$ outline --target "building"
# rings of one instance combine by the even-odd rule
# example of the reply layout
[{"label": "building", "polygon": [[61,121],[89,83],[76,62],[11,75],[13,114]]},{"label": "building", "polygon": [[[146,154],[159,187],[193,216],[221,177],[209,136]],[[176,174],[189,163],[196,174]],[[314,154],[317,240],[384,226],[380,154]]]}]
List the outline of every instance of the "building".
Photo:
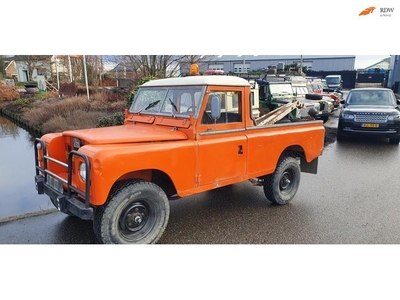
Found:
[{"label": "building", "polygon": [[390,88],[396,93],[400,94],[400,55],[393,55],[391,56],[390,65],[390,71],[388,79],[388,85],[387,83],[388,88]]},{"label": "building", "polygon": [[[37,79],[37,76],[46,76],[46,77],[50,76],[50,63],[46,57],[40,58],[42,57],[30,61],[24,58],[13,57],[6,67],[5,70],[7,78],[15,78],[16,81],[23,82],[33,81]],[[30,56],[26,56],[27,58]]]},{"label": "building", "polygon": [[[253,71],[267,71],[275,68],[277,71],[287,69],[287,67],[295,64],[302,69],[318,71],[333,71],[354,70],[355,62],[355,55],[333,55],[329,56],[325,55],[219,55],[199,65],[201,74],[208,70],[220,70],[227,74],[231,73],[238,74],[247,73]],[[181,68],[181,74],[187,74],[189,71],[187,65],[183,65]]]}]

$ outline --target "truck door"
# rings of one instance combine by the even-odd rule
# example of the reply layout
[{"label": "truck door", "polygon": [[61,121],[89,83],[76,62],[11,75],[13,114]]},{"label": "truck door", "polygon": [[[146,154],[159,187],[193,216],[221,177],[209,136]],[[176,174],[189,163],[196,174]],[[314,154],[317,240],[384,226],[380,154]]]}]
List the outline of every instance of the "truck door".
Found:
[{"label": "truck door", "polygon": [[[216,186],[226,184],[231,181],[234,182],[239,178],[246,174],[247,148],[247,138],[245,134],[244,117],[243,93],[239,90],[232,90],[228,91],[224,90],[212,90],[206,95],[207,99],[204,109],[200,114],[198,137],[197,186],[203,186],[211,184]],[[221,102],[221,117],[214,121],[211,115],[211,99],[217,95]]]}]

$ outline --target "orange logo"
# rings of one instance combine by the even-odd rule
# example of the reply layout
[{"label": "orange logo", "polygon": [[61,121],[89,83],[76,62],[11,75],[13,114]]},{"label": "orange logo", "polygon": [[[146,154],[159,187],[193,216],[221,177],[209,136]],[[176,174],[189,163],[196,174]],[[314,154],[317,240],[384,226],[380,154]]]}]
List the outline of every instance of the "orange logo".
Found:
[{"label": "orange logo", "polygon": [[363,10],[359,15],[359,16],[366,15],[374,13],[372,12],[377,8],[372,6],[370,7],[369,7]]}]

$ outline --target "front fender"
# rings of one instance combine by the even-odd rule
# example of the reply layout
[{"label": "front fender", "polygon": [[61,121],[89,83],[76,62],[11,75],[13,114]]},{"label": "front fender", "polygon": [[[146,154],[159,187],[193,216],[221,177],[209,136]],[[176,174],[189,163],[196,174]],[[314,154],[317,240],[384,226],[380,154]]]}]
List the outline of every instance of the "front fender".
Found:
[{"label": "front fender", "polygon": [[107,199],[113,185],[120,180],[135,178],[139,178],[151,181],[151,171],[156,170],[163,172],[169,176],[177,191],[189,189],[194,187],[196,183],[195,178],[196,171],[195,146],[193,141],[175,141],[171,142],[159,142],[138,144],[108,145],[87,145],[80,148],[79,152],[87,155],[91,163],[91,204],[96,205],[103,205]]}]

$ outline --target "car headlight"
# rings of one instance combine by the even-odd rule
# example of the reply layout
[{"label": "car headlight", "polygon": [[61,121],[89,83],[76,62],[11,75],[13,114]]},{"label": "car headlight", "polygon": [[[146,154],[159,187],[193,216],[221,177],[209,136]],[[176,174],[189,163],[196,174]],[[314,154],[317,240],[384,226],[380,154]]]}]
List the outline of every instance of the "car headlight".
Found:
[{"label": "car headlight", "polygon": [[344,119],[354,119],[354,115],[352,114],[347,113],[343,113],[343,115],[342,115]]},{"label": "car headlight", "polygon": [[86,163],[82,162],[83,163],[80,163],[79,169],[79,173],[80,175],[82,180],[85,181],[86,179]]},{"label": "car headlight", "polygon": [[400,119],[400,115],[390,115],[392,116],[388,116],[388,119],[389,121],[398,120]]}]

